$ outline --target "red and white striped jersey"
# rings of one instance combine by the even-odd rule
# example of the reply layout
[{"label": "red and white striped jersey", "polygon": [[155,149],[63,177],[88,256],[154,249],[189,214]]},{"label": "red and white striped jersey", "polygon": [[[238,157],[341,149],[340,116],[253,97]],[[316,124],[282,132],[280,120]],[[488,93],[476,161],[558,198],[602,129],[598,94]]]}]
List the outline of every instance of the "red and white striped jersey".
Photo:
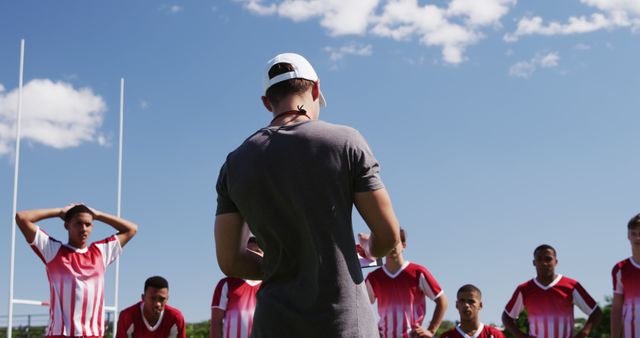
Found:
[{"label": "red and white striped jersey", "polygon": [[143,314],[143,303],[139,302],[122,311],[119,316],[116,338],[186,338],[186,334],[184,317],[179,310],[168,305],[163,310],[157,323],[153,326],[149,324]]},{"label": "red and white striped jersey", "polygon": [[614,293],[623,295],[623,308],[624,338],[640,338],[640,264],[634,261],[633,258],[628,258],[616,264],[612,270],[613,284],[613,289]]},{"label": "red and white striped jersey", "polygon": [[452,329],[442,334],[439,338],[505,338],[504,334],[501,330],[494,327],[485,325],[481,323],[479,328],[473,336],[470,336],[463,331],[459,325]]},{"label": "red and white striped jersey", "polygon": [[34,241],[30,244],[32,248],[45,264],[50,287],[49,325],[46,336],[75,336],[100,337],[104,335],[104,274],[107,266],[119,256],[122,250],[118,239],[116,235],[94,243],[83,249],[75,248],[52,238],[38,227]]},{"label": "red and white striped jersey", "polygon": [[261,281],[255,281],[226,277],[219,281],[215,289],[212,301],[212,307],[226,311],[223,321],[223,338],[248,338],[250,336],[256,304],[256,295],[261,285]]},{"label": "red and white striped jersey", "polygon": [[422,325],[426,312],[426,303],[425,296],[432,300],[437,299],[443,292],[437,281],[425,267],[406,261],[395,274],[391,274],[384,266],[373,271],[366,278],[367,289],[372,303],[377,299],[378,312],[380,319],[378,325],[381,336],[386,338],[395,337],[408,337],[411,329]]},{"label": "red and white striped jersey", "polygon": [[575,305],[588,316],[597,308],[597,304],[581,285],[576,281],[558,274],[553,282],[546,286],[539,283],[535,278],[518,286],[505,309],[506,314],[515,320],[524,309],[528,311],[529,334],[541,338],[569,338],[573,337],[574,319],[573,305]]}]

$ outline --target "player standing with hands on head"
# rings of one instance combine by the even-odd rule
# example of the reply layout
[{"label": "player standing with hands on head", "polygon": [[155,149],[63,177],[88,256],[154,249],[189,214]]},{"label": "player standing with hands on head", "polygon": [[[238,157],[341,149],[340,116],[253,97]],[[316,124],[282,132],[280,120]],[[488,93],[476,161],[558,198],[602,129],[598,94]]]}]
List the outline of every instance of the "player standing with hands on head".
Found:
[{"label": "player standing with hands on head", "polygon": [[[558,263],[555,249],[549,245],[544,244],[537,247],[534,251],[534,259],[533,264],[536,269],[536,277],[518,286],[512,297],[506,306],[502,318],[505,328],[517,338],[535,337],[540,338],[583,338],[588,336],[593,328],[602,320],[602,312],[595,301],[577,281],[555,273],[555,269]],[[588,316],[586,323],[574,337],[574,304]],[[525,308],[528,313],[529,333],[522,332],[514,322]]]},{"label": "player standing with hands on head", "polygon": [[631,219],[628,223],[627,230],[627,237],[631,245],[632,256],[616,264],[612,270],[613,284],[613,299],[611,311],[611,338],[640,338],[640,296],[640,213]]},{"label": "player standing with hands on head", "polygon": [[[251,135],[234,151],[230,153],[221,169],[216,187],[218,193],[215,226],[216,256],[221,269],[227,276],[264,281],[259,290],[251,337],[378,337],[374,313],[369,303],[362,273],[357,256],[352,223],[352,210],[355,206],[372,232],[365,249],[372,257],[382,257],[400,242],[398,225],[389,196],[379,176],[379,166],[364,138],[353,128],[319,121],[320,109],[326,105],[317,74],[309,62],[300,55],[286,52],[271,59],[265,68],[263,105],[272,115],[271,122]],[[245,249],[249,232],[245,222],[256,237],[264,254],[264,258]]]},{"label": "player standing with hands on head", "polygon": [[[366,279],[366,283],[370,301],[374,303],[377,299],[378,307],[378,312],[380,319],[378,325],[380,336],[386,338],[406,337],[417,338],[433,338],[442,321],[448,305],[448,300],[438,283],[426,267],[405,260],[402,253],[406,247],[406,233],[405,229],[400,229],[401,242],[386,256],[384,266],[370,273]],[[426,314],[426,297],[435,302],[436,306],[431,320],[428,327],[422,327],[422,323]],[[360,234],[361,241],[367,236]]]},{"label": "player standing with hands on head", "polygon": [[[122,252],[122,248],[137,233],[137,226],[129,221],[88,207],[82,204],[71,204],[63,208],[41,209],[16,212],[16,223],[27,241],[46,266],[50,287],[50,317],[46,337],[102,337],[104,333],[104,274],[107,266],[113,262]],[[64,226],[68,233],[67,245],[51,237],[35,223],[41,220],[58,217],[64,219]],[[94,220],[103,222],[114,228],[118,233],[100,241],[89,243],[89,238],[93,229]]]}]

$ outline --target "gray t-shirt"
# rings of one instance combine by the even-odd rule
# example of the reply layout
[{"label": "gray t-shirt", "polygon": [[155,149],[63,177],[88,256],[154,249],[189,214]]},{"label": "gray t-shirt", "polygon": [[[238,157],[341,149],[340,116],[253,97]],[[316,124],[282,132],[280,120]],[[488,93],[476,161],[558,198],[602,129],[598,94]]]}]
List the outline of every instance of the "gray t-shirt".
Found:
[{"label": "gray t-shirt", "polygon": [[384,187],[379,176],[379,166],[364,138],[353,128],[313,120],[291,125],[267,127],[259,130],[228,156],[217,181],[218,203],[216,214],[240,213],[257,239],[264,253],[264,282],[257,296],[258,300],[252,330],[252,337],[377,337],[378,333],[372,308],[367,296],[362,274],[356,254],[351,216],[355,193],[376,190]]}]

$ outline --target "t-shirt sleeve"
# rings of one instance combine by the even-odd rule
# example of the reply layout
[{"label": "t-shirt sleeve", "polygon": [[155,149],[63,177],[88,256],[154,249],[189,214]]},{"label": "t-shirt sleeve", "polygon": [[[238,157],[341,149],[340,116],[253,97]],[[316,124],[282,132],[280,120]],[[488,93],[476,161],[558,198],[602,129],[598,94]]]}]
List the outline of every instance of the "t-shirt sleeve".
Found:
[{"label": "t-shirt sleeve", "polygon": [[505,313],[512,318],[517,319],[519,315],[524,309],[523,295],[521,290],[519,286],[516,290],[507,304],[505,308]]},{"label": "t-shirt sleeve", "polygon": [[226,310],[228,299],[228,286],[227,279],[225,278],[220,280],[215,289],[212,301],[211,308],[217,308],[222,310]]},{"label": "t-shirt sleeve", "polygon": [[112,263],[118,258],[122,251],[122,247],[118,238],[117,235],[113,235],[113,236],[97,242],[93,244],[101,251],[103,260],[105,267]]},{"label": "t-shirt sleeve", "polygon": [[422,291],[429,299],[434,300],[441,296],[443,292],[438,282],[428,270],[424,268],[421,272],[419,276],[419,286]]},{"label": "t-shirt sleeve", "polygon": [[225,163],[222,167],[220,171],[216,185],[217,197],[217,204],[216,215],[224,214],[229,213],[237,213],[240,211],[235,204],[231,199],[229,195],[228,184],[227,176],[228,176],[227,164]]},{"label": "t-shirt sleeve", "polygon": [[587,292],[577,281],[573,291],[573,302],[581,311],[587,315],[589,315],[597,308],[597,304],[595,301]]},{"label": "t-shirt sleeve", "polygon": [[180,338],[186,338],[186,332],[184,316],[180,313],[178,313],[176,324],[178,328],[178,333],[177,337]]},{"label": "t-shirt sleeve", "polygon": [[351,141],[351,165],[354,177],[354,192],[363,192],[372,191],[384,188],[384,186],[379,174],[379,164],[365,139],[362,136],[359,132],[355,131]]},{"label": "t-shirt sleeve", "polygon": [[492,327],[490,331],[491,333],[491,337],[496,338],[505,338],[505,336],[503,332],[499,329],[494,327]]},{"label": "t-shirt sleeve", "polygon": [[118,325],[117,329],[116,338],[127,338],[127,330],[128,332],[130,325],[131,327],[131,318],[129,314],[129,311],[123,311],[119,313],[118,321]]},{"label": "t-shirt sleeve", "polygon": [[613,286],[613,290],[614,294],[624,294],[624,286],[622,282],[621,270],[620,264],[616,264],[613,269],[612,272]]},{"label": "t-shirt sleeve", "polygon": [[38,226],[34,240],[30,245],[31,247],[38,256],[45,264],[51,261],[55,256],[61,247],[62,243],[52,238]]}]

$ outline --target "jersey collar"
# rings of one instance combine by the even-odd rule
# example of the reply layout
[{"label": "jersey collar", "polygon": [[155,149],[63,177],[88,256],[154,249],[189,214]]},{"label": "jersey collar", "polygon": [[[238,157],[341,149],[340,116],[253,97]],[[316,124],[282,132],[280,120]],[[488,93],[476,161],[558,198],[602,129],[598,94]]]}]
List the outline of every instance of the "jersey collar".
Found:
[{"label": "jersey collar", "polygon": [[456,327],[456,330],[465,338],[476,338],[481,334],[484,329],[484,324],[482,323],[480,323],[480,325],[473,336],[470,336],[463,331],[460,326],[460,324],[459,323]]},{"label": "jersey collar", "polygon": [[535,276],[533,279],[534,283],[540,288],[544,290],[547,290],[553,287],[560,281],[563,276],[560,274],[557,275],[557,276],[549,285],[545,286],[540,283]]},{"label": "jersey collar", "polygon": [[633,258],[634,257],[630,257],[629,259],[632,265],[636,268],[640,269],[640,263],[636,262]]},{"label": "jersey collar", "polygon": [[393,274],[388,271],[385,265],[382,266],[383,270],[389,277],[393,279],[397,277],[410,263],[408,260],[405,260],[400,269]]}]

